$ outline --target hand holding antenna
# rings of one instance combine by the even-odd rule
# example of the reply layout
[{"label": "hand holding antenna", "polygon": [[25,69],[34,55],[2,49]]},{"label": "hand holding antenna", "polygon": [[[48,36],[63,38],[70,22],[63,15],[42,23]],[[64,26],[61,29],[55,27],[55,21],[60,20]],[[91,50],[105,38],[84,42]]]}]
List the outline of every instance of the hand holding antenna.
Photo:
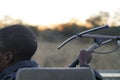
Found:
[{"label": "hand holding antenna", "polygon": [[84,66],[89,64],[91,62],[92,58],[92,52],[94,51],[88,51],[84,49],[82,50],[81,50],[79,55],[78,58],[80,65],[80,66]]},{"label": "hand holding antenna", "polygon": [[[120,40],[120,36],[114,36],[100,35],[96,34],[98,35],[89,34],[87,33],[92,32],[97,30],[109,28],[109,26],[107,25],[104,26],[98,27],[87,30],[76,34],[72,36],[66,40],[60,45],[59,44],[58,49],[60,49],[66,44],[72,40],[78,37],[82,38],[86,37],[84,38],[88,37],[86,38],[94,38],[95,40],[93,44],[85,50],[84,49],[81,53],[81,56],[78,57],[81,57],[82,55],[83,54],[83,56],[87,55],[85,54],[82,53],[88,53],[90,52],[88,51],[93,51],[97,48],[112,41],[115,40]],[[79,58],[75,60],[69,67],[77,67],[75,66],[79,64],[79,61],[81,61]],[[105,41],[101,41],[101,39],[108,39]],[[84,62],[84,60],[83,61],[85,64],[89,62]],[[84,59],[87,59],[85,57],[84,57]],[[119,42],[120,44],[120,41]],[[90,62],[90,59],[89,60]]]}]

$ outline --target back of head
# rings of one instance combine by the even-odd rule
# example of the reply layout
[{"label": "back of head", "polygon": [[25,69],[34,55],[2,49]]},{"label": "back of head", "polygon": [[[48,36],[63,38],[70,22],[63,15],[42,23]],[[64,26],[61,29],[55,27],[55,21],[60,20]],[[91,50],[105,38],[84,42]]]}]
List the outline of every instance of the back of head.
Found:
[{"label": "back of head", "polygon": [[20,59],[30,59],[33,55],[35,52],[37,48],[37,43],[36,38],[33,32],[28,28],[22,25],[12,25],[8,26],[4,28],[0,29],[0,47],[3,47],[8,50],[11,51],[16,55],[20,57]]}]

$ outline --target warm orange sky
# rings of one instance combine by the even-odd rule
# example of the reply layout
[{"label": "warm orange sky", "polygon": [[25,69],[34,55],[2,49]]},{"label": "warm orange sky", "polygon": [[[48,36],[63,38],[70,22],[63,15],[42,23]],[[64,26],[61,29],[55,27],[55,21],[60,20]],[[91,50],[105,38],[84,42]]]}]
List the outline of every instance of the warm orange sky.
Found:
[{"label": "warm orange sky", "polygon": [[120,3],[119,5],[120,0],[0,0],[0,17],[6,15],[10,16],[14,18],[18,18],[28,23],[32,24],[43,25],[47,25],[60,23],[67,22],[72,18],[75,18],[81,21],[83,21],[91,15],[98,12],[99,11],[105,11],[109,12],[111,16],[115,13],[113,12],[119,11],[120,7]]}]

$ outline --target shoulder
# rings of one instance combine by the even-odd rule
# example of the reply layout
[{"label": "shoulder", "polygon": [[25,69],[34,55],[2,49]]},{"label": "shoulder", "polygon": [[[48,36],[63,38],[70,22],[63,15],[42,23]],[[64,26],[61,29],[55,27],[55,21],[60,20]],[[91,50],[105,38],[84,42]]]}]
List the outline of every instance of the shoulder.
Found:
[{"label": "shoulder", "polygon": [[16,72],[13,72],[9,74],[2,78],[2,80],[15,80],[16,76]]}]

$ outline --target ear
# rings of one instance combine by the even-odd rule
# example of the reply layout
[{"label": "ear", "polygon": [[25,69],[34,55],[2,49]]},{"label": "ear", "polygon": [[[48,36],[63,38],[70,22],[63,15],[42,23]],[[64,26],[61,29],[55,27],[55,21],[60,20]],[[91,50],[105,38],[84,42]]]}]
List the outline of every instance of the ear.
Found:
[{"label": "ear", "polygon": [[9,51],[8,51],[6,52],[5,53],[5,60],[7,63],[11,63],[13,61],[14,57],[13,53]]}]

